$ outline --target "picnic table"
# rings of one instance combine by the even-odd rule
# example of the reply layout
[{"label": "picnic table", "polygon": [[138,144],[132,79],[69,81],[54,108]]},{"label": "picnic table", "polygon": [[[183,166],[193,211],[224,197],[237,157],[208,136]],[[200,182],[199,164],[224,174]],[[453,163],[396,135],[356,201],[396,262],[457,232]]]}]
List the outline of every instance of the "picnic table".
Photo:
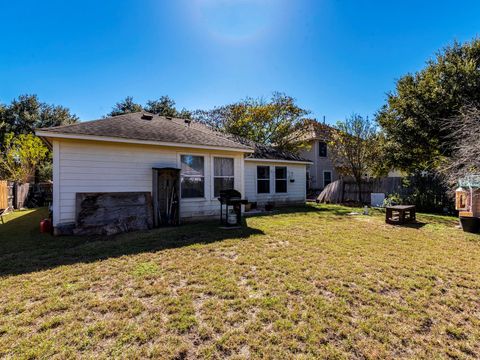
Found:
[{"label": "picnic table", "polygon": [[398,205],[394,206],[386,206],[386,224],[399,225],[404,224],[408,222],[416,222],[416,209],[415,205]]}]

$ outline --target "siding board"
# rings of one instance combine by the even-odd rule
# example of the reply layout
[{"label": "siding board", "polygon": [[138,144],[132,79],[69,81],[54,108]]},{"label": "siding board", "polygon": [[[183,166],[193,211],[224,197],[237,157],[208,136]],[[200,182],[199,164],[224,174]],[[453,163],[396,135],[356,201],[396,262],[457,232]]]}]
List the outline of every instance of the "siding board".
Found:
[{"label": "siding board", "polygon": [[219,211],[219,202],[213,196],[212,166],[214,156],[226,156],[234,158],[235,188],[244,193],[243,153],[222,151],[205,151],[197,149],[171,148],[149,145],[118,144],[89,141],[65,140],[54,141],[54,174],[54,224],[75,222],[75,193],[80,192],[109,192],[152,191],[152,167],[180,167],[180,154],[197,154],[205,157],[205,199],[182,199],[180,206],[182,218],[190,218],[217,215]]}]

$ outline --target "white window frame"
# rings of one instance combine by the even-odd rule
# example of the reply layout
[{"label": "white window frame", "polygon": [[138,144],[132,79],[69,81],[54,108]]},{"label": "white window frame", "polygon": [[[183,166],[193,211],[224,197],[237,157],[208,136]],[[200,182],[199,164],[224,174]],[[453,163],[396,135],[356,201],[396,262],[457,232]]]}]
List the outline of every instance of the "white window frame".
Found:
[{"label": "white window frame", "polygon": [[326,185],[325,182],[325,175],[326,173],[330,173],[330,183],[334,182],[333,181],[332,174],[333,176],[332,171],[326,170],[328,171],[323,171],[323,188],[326,188],[324,187],[328,185],[328,184]]},{"label": "white window frame", "polygon": [[[272,182],[271,166],[269,165],[256,165],[255,170],[255,174],[256,194],[258,195],[271,194],[271,180]],[[268,169],[269,178],[267,179],[259,179],[258,176],[258,167],[267,167]],[[258,187],[258,181],[261,180],[268,180],[269,184],[268,188],[268,192],[264,192],[260,193]]]},{"label": "white window frame", "polygon": [[[236,185],[235,172],[235,158],[234,156],[230,156],[224,155],[226,156],[217,155],[213,155],[212,158],[211,165],[212,163],[211,170],[211,179],[212,177],[211,186],[211,199],[214,200],[219,198],[215,196],[215,178],[233,178],[234,190]],[[233,161],[233,176],[215,176],[215,161],[216,157],[221,159],[225,158],[232,159]]]},{"label": "white window frame", "polygon": [[[274,173],[275,177],[274,182],[275,180],[274,186],[274,190],[275,194],[284,194],[288,193],[288,167],[286,166],[275,166],[274,169]],[[285,192],[278,192],[277,190],[277,186],[276,181],[277,183],[276,170],[278,168],[284,168],[285,170],[285,178],[281,178],[277,180],[284,180],[285,182]]]},{"label": "white window frame", "polygon": [[[209,157],[208,154],[199,153],[195,153],[193,152],[191,153],[178,153],[178,166],[180,169],[180,199],[183,201],[203,201],[208,198],[207,197],[207,177],[206,177],[208,166]],[[181,171],[182,165],[182,159],[181,161],[182,156],[194,156],[203,157],[204,161],[203,166],[204,164],[204,173],[203,177],[204,181],[204,196],[202,197],[198,197],[192,198],[188,197],[186,198],[182,197],[182,180],[181,182],[182,177],[202,177],[197,175],[195,176],[184,176]]]}]

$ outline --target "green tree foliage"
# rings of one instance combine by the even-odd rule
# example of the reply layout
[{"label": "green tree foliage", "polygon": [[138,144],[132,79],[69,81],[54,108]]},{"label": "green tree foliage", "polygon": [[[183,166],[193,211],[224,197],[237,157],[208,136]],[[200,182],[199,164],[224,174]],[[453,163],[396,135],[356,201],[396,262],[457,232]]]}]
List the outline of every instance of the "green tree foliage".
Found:
[{"label": "green tree foliage", "polygon": [[121,101],[116,103],[112,110],[107,116],[116,116],[124,114],[138,112],[143,111],[143,107],[139,104],[138,104],[133,101],[133,97],[129,96],[128,96],[123,100]]},{"label": "green tree foliage", "polygon": [[300,140],[304,132],[308,131],[308,121],[303,117],[310,113],[297,105],[295,99],[282,93],[274,93],[270,100],[248,98],[239,102],[205,111],[196,111],[194,117],[199,121],[217,130],[236,135],[253,141],[262,144],[269,145],[273,145],[280,149],[292,151],[298,150],[303,144]]},{"label": "green tree foliage", "polygon": [[[18,181],[26,181],[34,172],[36,166],[40,171],[42,180],[47,180],[51,169],[51,155],[41,141],[33,135],[34,129],[71,124],[78,122],[78,117],[70,113],[69,109],[62,106],[51,105],[40,101],[36,95],[22,95],[8,104],[0,104],[0,149],[1,153],[0,164],[1,167],[0,174],[2,178],[8,178]],[[42,155],[45,150],[47,152],[45,156]],[[22,146],[21,141],[27,142]]]},{"label": "green tree foliage", "polygon": [[332,161],[337,171],[342,175],[352,177],[355,181],[357,185],[359,202],[361,202],[361,196],[363,179],[365,175],[370,175],[376,168],[376,163],[378,147],[376,125],[372,121],[357,114],[354,114],[343,121],[339,121],[336,127],[331,132],[328,144]]},{"label": "green tree foliage", "polygon": [[114,106],[112,110],[107,116],[116,116],[129,113],[139,112],[143,111],[162,116],[182,118],[190,118],[191,114],[188,110],[184,109],[178,111],[175,106],[175,101],[168,96],[162,96],[156,100],[148,100],[145,106],[138,104],[133,101],[133,97],[128,96],[123,100],[119,102]]},{"label": "green tree foliage", "polygon": [[0,168],[3,176],[7,179],[24,183],[29,182],[34,175],[36,167],[48,156],[48,149],[39,138],[32,134],[24,134],[16,135],[13,133],[8,133],[5,137],[4,149],[0,158]]},{"label": "green tree foliage", "polygon": [[50,105],[40,101],[36,95],[22,95],[7,105],[0,104],[0,140],[3,145],[7,133],[12,133],[16,135],[23,134],[33,133],[35,129],[39,128],[56,126],[70,124],[74,123],[78,121],[78,117],[70,113],[69,109],[61,106]]},{"label": "green tree foliage", "polygon": [[188,110],[184,109],[178,111],[175,106],[175,101],[168,96],[162,96],[156,100],[151,100],[147,101],[147,105],[144,108],[145,111],[158,115],[162,116],[182,118],[187,119],[191,118],[191,114]]},{"label": "green tree foliage", "polygon": [[448,129],[441,125],[447,119],[454,119],[464,105],[480,105],[480,39],[476,39],[470,42],[462,44],[456,42],[438,53],[434,59],[428,61],[424,69],[413,74],[408,74],[397,80],[396,91],[388,94],[387,102],[377,114],[377,121],[381,125],[385,138],[384,147],[386,161],[393,167],[411,172],[419,169],[424,170],[429,170],[437,168],[444,157],[450,157],[455,142]]}]

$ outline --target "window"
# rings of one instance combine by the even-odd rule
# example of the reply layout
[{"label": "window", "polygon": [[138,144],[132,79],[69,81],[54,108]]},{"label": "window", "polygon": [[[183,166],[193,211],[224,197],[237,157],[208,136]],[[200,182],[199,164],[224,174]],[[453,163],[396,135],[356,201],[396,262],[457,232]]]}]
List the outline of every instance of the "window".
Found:
[{"label": "window", "polygon": [[275,192],[278,193],[286,193],[287,191],[287,167],[275,167]]},{"label": "window", "polygon": [[270,167],[268,166],[257,166],[257,193],[269,193],[270,191]]},{"label": "window", "polygon": [[205,196],[205,191],[204,164],[204,156],[181,155],[181,198],[200,198]]},{"label": "window", "polygon": [[220,191],[234,188],[234,158],[214,158],[214,196],[217,197],[220,195]]},{"label": "window", "polygon": [[318,143],[319,149],[319,156],[322,157],[327,157],[327,146],[326,142],[319,141],[321,142]]},{"label": "window", "polygon": [[330,171],[324,171],[324,187],[325,187],[332,182],[332,175]]}]

